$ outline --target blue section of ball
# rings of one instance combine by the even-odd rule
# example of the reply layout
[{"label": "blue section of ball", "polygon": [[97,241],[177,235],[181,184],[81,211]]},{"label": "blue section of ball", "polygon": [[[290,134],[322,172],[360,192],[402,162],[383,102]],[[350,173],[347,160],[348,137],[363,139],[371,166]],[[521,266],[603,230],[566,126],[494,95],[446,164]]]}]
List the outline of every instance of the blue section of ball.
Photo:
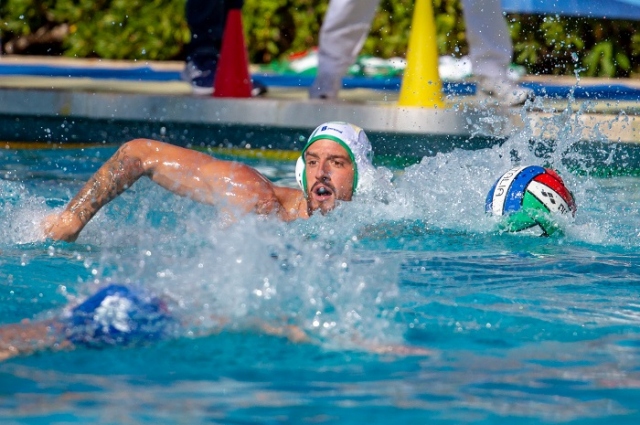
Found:
[{"label": "blue section of ball", "polygon": [[491,213],[492,211],[493,200],[496,187],[500,179],[498,179],[492,186],[486,198],[485,203],[485,213]]},{"label": "blue section of ball", "polygon": [[526,188],[531,181],[537,176],[544,173],[545,169],[539,166],[529,166],[520,171],[509,188],[506,196],[503,210],[503,214],[520,210],[522,206],[522,202]]},{"label": "blue section of ball", "polygon": [[65,321],[65,335],[67,339],[75,344],[92,346],[109,345],[128,345],[144,341],[159,339],[166,335],[170,327],[175,323],[163,302],[157,298],[133,290],[123,285],[110,285],[103,288],[79,305],[72,309]]}]

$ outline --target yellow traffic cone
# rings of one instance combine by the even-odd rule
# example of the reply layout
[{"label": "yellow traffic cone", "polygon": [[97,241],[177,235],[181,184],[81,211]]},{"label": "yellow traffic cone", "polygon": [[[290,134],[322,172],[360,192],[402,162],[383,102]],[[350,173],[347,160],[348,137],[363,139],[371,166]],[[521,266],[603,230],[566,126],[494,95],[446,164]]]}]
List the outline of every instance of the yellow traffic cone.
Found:
[{"label": "yellow traffic cone", "polygon": [[411,106],[437,108],[444,106],[442,95],[442,83],[440,79],[438,68],[438,54],[435,24],[432,4],[432,0],[416,0],[408,46],[406,67],[404,73],[398,102],[399,106]]}]

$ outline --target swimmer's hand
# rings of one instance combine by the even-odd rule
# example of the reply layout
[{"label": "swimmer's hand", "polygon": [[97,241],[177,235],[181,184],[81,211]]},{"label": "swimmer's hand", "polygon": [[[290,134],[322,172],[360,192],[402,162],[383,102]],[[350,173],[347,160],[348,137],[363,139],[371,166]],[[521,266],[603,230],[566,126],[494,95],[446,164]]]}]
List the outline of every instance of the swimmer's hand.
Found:
[{"label": "swimmer's hand", "polygon": [[302,329],[297,326],[293,325],[281,326],[274,326],[266,324],[260,324],[260,329],[267,334],[282,337],[286,337],[290,341],[296,343],[303,343],[310,342],[310,339],[306,333]]},{"label": "swimmer's hand", "polygon": [[[392,355],[405,357],[414,356],[422,357],[435,355],[434,351],[420,347],[400,344],[392,344],[380,343],[373,341],[365,341],[355,338],[351,341],[355,344],[355,348],[363,350],[372,353],[384,355]],[[295,325],[277,326],[261,323],[258,328],[267,334],[286,338],[293,343],[308,343],[312,342],[310,336],[301,328]]]},{"label": "swimmer's hand", "polygon": [[76,240],[80,232],[84,226],[84,223],[74,214],[68,211],[65,211],[49,215],[42,222],[41,227],[45,238],[49,238],[54,240],[72,242]]},{"label": "swimmer's hand", "polygon": [[405,357],[412,356],[416,356],[420,357],[427,356],[434,356],[436,352],[428,349],[416,346],[392,343],[388,343],[372,340],[365,340],[354,336],[351,341],[359,348],[369,352],[382,355],[392,355]]},{"label": "swimmer's hand", "polygon": [[376,345],[372,344],[365,347],[368,351],[378,354],[387,354],[401,356],[433,356],[434,352],[430,350],[419,347],[404,345],[388,345],[390,344]]}]

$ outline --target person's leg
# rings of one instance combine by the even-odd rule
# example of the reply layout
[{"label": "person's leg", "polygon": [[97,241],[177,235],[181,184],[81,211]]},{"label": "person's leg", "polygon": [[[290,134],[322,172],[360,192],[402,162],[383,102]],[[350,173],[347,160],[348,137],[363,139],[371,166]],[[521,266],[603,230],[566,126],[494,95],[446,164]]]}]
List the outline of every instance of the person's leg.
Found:
[{"label": "person's leg", "polygon": [[212,94],[214,81],[225,28],[227,14],[230,9],[241,9],[243,5],[243,0],[186,0],[186,20],[191,32],[191,40],[185,48],[186,56],[186,66],[182,77],[191,82],[194,93],[207,95]]},{"label": "person's leg", "polygon": [[309,92],[311,98],[335,98],[341,86],[342,79],[348,69],[355,61],[365,41],[378,5],[380,0],[331,0],[320,31],[318,58],[318,74]]},{"label": "person's leg", "polygon": [[474,75],[477,77],[479,89],[487,94],[494,96],[508,104],[515,105],[523,103],[527,98],[532,96],[531,90],[519,87],[509,79],[509,67],[512,59],[513,47],[508,27],[502,9],[500,0],[462,0],[469,47],[469,55]]},{"label": "person's leg", "polygon": [[187,0],[186,5],[186,18],[191,34],[191,39],[189,43],[185,48],[186,56],[187,61],[192,60],[201,60],[206,59],[212,61],[216,61],[219,53],[226,18],[225,11],[225,0]]},{"label": "person's leg", "polygon": [[185,48],[186,58],[186,66],[183,75],[184,79],[191,82],[194,93],[206,95],[213,93],[213,85],[226,19],[225,0],[186,0],[186,20],[191,32],[191,40]]},{"label": "person's leg", "polygon": [[512,52],[512,44],[509,31],[502,10],[500,0],[462,0],[469,47],[469,56],[472,63],[474,75],[493,76],[497,78],[507,78],[507,71],[511,62]]}]

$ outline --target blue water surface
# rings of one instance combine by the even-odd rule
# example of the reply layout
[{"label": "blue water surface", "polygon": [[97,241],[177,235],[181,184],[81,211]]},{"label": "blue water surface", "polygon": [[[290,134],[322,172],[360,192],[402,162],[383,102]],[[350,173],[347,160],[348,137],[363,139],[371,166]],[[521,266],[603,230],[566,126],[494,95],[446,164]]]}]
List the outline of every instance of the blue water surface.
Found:
[{"label": "blue water surface", "polygon": [[[38,223],[47,215],[60,210],[115,148],[36,150],[7,150],[0,152],[0,323],[53,318],[67,305],[112,282],[141,286],[169,300],[170,309],[182,325],[170,339],[138,346],[41,351],[0,362],[0,421],[4,424],[279,424],[283,423],[580,424],[636,424],[640,422],[640,332],[639,178],[623,177],[605,179],[569,172],[553,155],[539,160],[516,143],[488,150],[437,155],[403,170],[384,170],[379,188],[327,215],[285,225],[269,218],[247,217],[230,226],[221,225],[215,208],[174,196],[144,179],[102,210],[74,243],[42,241]],[[498,232],[495,219],[484,215],[484,196],[498,176],[512,166],[514,147],[521,161],[556,166],[576,196],[579,210],[574,220],[563,222],[564,234],[548,238]],[[246,160],[282,185],[295,185],[293,163]],[[302,330],[309,340],[297,343],[278,333],[289,326]]]}]

